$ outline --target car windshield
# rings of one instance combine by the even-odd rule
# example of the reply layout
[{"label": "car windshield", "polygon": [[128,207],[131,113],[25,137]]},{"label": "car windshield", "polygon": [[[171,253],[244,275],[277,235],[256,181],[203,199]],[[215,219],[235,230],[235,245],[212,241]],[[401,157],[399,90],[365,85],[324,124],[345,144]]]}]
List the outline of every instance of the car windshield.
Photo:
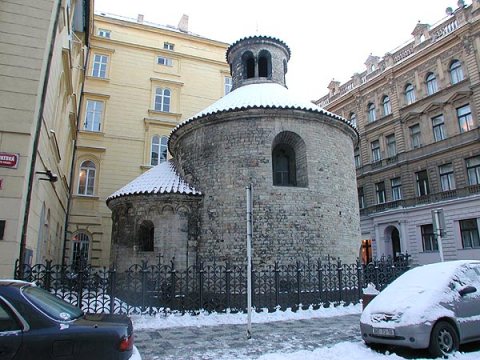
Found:
[{"label": "car windshield", "polygon": [[61,321],[70,321],[83,316],[83,311],[80,309],[64,301],[44,290],[37,287],[29,286],[23,288],[23,293],[28,300],[29,300],[42,311],[56,320]]}]

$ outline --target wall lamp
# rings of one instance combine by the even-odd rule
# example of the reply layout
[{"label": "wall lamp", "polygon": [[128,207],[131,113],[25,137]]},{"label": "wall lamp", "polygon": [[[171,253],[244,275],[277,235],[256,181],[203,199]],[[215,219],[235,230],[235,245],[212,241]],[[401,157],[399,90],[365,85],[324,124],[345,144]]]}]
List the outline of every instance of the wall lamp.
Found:
[{"label": "wall lamp", "polygon": [[53,183],[54,183],[58,181],[58,175],[54,173],[53,173],[49,170],[45,170],[47,171],[37,171],[36,174],[40,174],[45,175],[49,178],[39,178],[39,180],[44,180],[49,181]]}]

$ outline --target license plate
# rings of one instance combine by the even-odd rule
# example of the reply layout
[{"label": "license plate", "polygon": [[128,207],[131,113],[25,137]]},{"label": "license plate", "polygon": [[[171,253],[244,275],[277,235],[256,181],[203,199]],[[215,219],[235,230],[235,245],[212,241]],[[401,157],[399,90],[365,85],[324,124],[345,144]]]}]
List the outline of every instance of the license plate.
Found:
[{"label": "license plate", "polygon": [[395,332],[394,329],[390,328],[375,328],[374,326],[373,331],[373,335],[381,336],[386,337],[393,337],[395,336]]}]

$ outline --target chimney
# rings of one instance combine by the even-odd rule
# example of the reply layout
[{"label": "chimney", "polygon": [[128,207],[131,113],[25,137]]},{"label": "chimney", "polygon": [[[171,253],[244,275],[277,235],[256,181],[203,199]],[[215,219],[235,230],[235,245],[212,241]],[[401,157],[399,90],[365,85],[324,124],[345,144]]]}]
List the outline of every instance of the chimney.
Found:
[{"label": "chimney", "polygon": [[185,14],[184,13],[180,20],[177,27],[178,27],[179,30],[183,32],[188,32],[188,26],[189,16]]},{"label": "chimney", "polygon": [[138,14],[137,18],[137,22],[139,23],[143,23],[144,19],[144,15],[142,14]]}]

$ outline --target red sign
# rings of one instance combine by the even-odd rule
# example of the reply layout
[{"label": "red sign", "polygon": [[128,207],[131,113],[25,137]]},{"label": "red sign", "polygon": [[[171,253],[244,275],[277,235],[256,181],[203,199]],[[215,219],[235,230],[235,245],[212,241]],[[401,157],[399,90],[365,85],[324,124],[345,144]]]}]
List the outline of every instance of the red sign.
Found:
[{"label": "red sign", "polygon": [[17,153],[6,153],[0,152],[0,167],[15,168],[19,167],[18,166],[19,158],[19,154]]}]

